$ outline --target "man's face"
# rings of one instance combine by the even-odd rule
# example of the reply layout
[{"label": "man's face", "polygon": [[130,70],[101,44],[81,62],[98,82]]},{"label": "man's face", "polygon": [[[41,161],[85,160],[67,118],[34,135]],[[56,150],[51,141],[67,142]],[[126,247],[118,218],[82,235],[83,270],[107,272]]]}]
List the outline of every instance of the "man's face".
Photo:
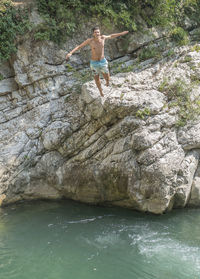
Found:
[{"label": "man's face", "polygon": [[99,37],[100,35],[100,31],[101,30],[98,29],[94,30],[93,35],[95,38]]}]

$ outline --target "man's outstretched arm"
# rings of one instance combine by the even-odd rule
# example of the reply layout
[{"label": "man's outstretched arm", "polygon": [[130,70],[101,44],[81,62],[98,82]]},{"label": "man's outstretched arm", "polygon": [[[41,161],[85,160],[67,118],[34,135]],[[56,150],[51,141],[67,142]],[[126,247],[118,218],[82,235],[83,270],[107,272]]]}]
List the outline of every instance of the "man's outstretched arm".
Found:
[{"label": "man's outstretched arm", "polygon": [[66,60],[68,60],[74,52],[89,44],[91,40],[92,39],[88,39],[82,43],[74,48],[73,50],[69,52],[66,56]]},{"label": "man's outstretched arm", "polygon": [[124,32],[112,34],[107,36],[105,34],[104,37],[106,39],[112,39],[120,36],[125,35],[130,32],[128,31],[122,31]]}]

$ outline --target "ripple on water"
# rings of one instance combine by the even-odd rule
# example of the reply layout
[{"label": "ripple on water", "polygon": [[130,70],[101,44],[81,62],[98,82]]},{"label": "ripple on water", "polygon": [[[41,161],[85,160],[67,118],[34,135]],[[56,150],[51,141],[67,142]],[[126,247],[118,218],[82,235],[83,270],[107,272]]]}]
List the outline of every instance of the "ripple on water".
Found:
[{"label": "ripple on water", "polygon": [[172,239],[173,235],[166,231],[162,232],[152,230],[146,225],[141,227],[134,230],[134,232],[127,234],[131,240],[130,245],[138,248],[139,253],[144,256],[147,263],[152,264],[156,267],[160,266],[161,267],[165,265],[166,268],[173,269],[173,273],[175,270],[179,272],[179,276],[181,275],[186,276],[192,274],[187,272],[193,268],[195,276],[200,276],[200,247],[195,246],[195,247],[185,244],[183,242],[173,238]]},{"label": "ripple on water", "polygon": [[114,279],[193,279],[200,278],[200,256],[199,233],[200,211],[183,211],[160,217],[138,214],[120,209],[97,208],[73,203],[57,203],[53,205],[43,203],[19,207],[14,210],[8,210],[2,211],[3,221],[0,226],[0,279],[28,279],[45,278],[46,271],[49,279],[77,278],[86,279]]},{"label": "ripple on water", "polygon": [[115,216],[110,214],[108,215],[97,216],[90,218],[75,220],[67,221],[68,224],[75,224],[84,223],[88,223],[93,222],[99,219],[105,218],[106,217],[110,217]]},{"label": "ripple on water", "polygon": [[10,248],[5,246],[5,244],[0,241],[0,278],[15,278],[16,275],[21,273],[21,266],[17,264],[17,260],[16,262],[17,256],[14,250]]}]

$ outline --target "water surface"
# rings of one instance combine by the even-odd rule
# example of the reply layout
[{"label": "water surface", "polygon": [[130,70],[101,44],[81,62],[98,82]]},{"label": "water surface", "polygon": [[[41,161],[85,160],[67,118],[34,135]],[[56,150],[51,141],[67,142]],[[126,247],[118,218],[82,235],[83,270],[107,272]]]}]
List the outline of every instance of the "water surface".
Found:
[{"label": "water surface", "polygon": [[0,279],[103,279],[200,279],[200,209],[193,209],[177,210],[162,216],[147,215],[129,210],[114,208],[93,207],[69,201],[61,201],[57,202],[39,202],[23,203],[0,209]]}]

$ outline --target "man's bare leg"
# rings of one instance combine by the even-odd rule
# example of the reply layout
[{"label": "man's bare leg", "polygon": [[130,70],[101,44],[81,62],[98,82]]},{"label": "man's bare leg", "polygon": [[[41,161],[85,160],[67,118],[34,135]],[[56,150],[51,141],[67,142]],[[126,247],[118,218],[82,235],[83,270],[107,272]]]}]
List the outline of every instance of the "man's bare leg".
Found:
[{"label": "man's bare leg", "polygon": [[110,74],[108,73],[102,73],[104,78],[106,81],[106,86],[109,86],[110,76]]},{"label": "man's bare leg", "polygon": [[96,84],[98,89],[99,89],[100,93],[100,94],[103,98],[104,95],[102,89],[100,80],[100,76],[99,75],[95,75],[94,78]]}]

